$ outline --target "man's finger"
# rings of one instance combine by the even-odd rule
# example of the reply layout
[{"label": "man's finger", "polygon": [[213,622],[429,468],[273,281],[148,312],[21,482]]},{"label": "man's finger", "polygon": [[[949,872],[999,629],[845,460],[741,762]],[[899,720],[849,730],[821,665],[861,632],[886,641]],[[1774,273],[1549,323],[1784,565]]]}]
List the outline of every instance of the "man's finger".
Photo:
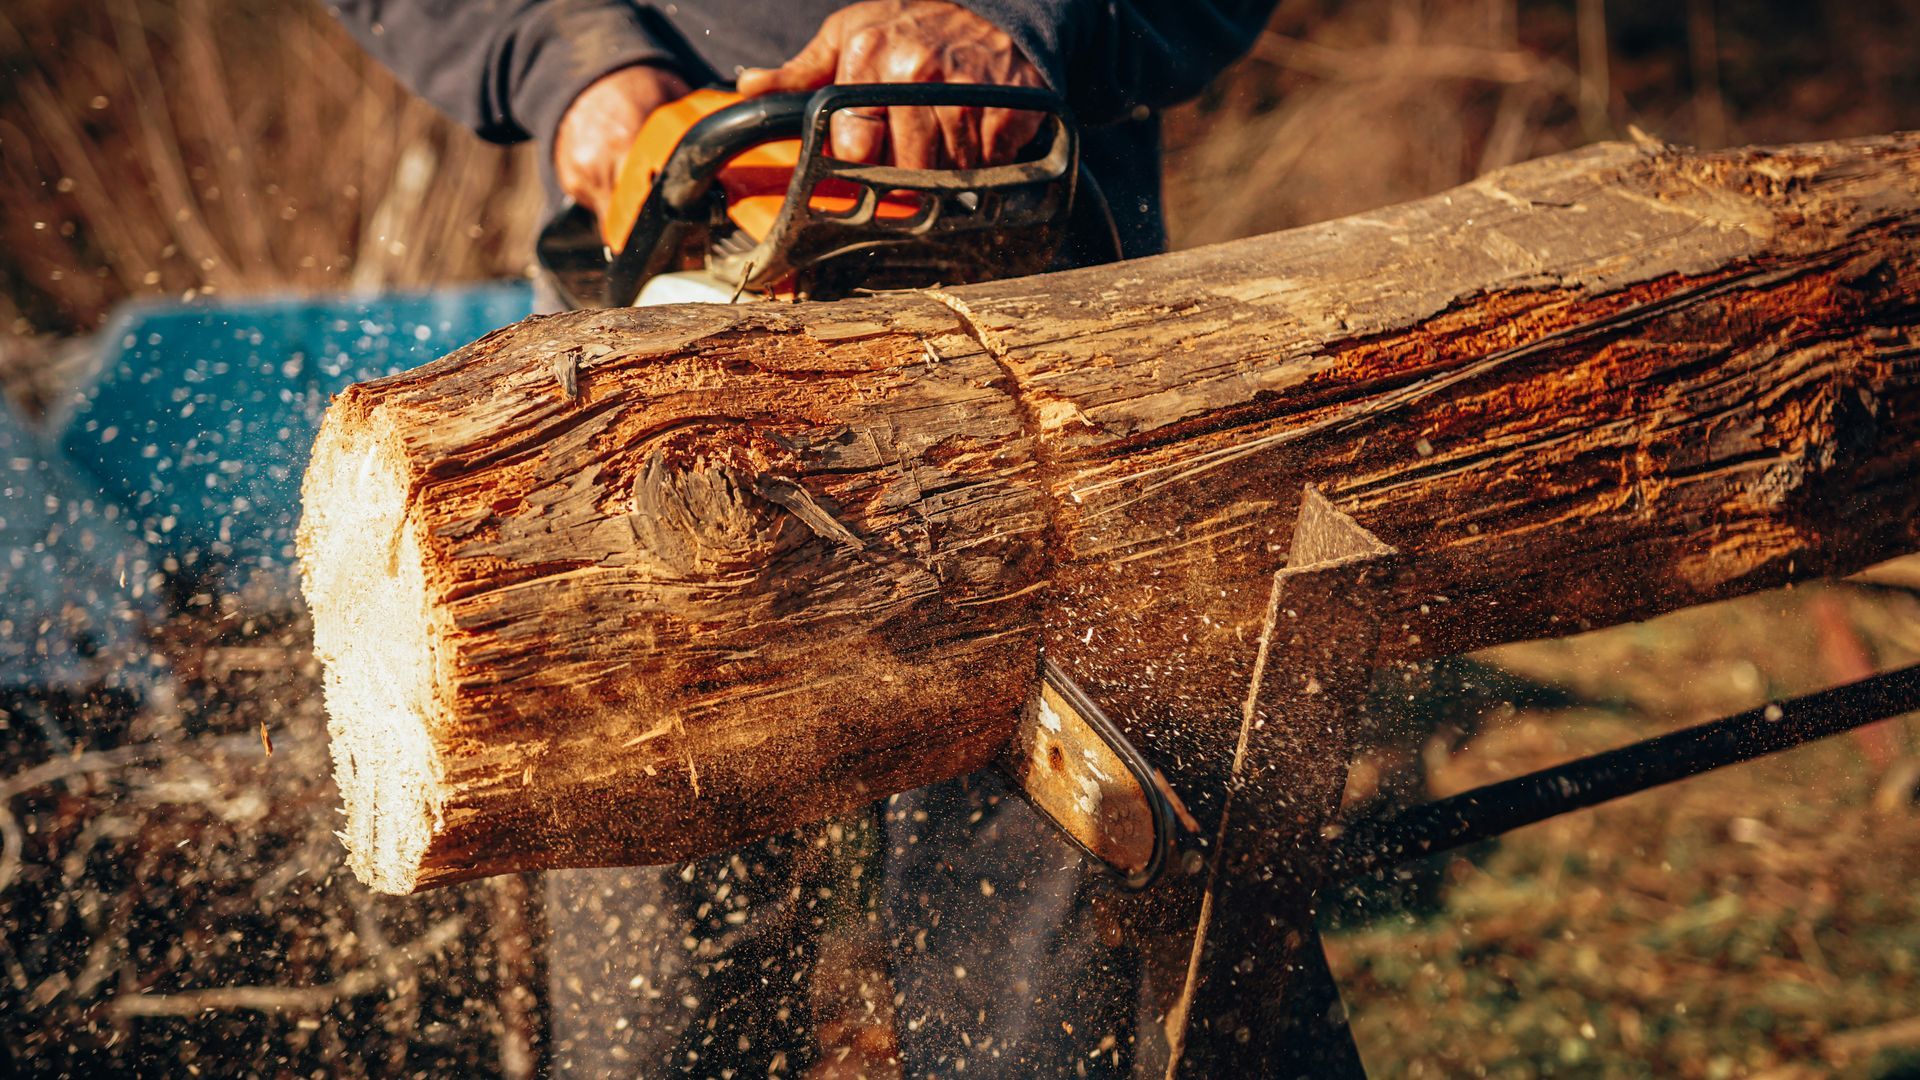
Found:
[{"label": "man's finger", "polygon": [[[844,160],[875,164],[883,163],[888,150],[888,110],[884,107],[851,107],[835,111],[830,120],[830,142],[832,156]],[[837,66],[830,81],[841,84],[880,82],[878,67],[884,60],[888,38],[884,32],[869,24],[853,30],[845,36],[837,55]]]},{"label": "man's finger", "polygon": [[673,72],[657,66],[638,65],[617,70],[595,81],[568,106],[555,133],[553,163],[556,180],[563,192],[601,217],[605,213],[616,186],[618,170],[648,116],[656,108],[690,91],[685,82]]},{"label": "man's finger", "polygon": [[812,90],[832,83],[840,61],[839,36],[835,20],[829,19],[801,51],[777,69],[749,68],[740,73],[735,86],[742,95],[750,97],[779,92]]},{"label": "man's finger", "polygon": [[932,108],[895,106],[887,110],[889,139],[891,144],[893,164],[903,168],[918,169],[939,168],[941,136],[939,125]]},{"label": "man's finger", "polygon": [[952,168],[976,168],[984,163],[980,130],[981,110],[970,107],[937,107],[933,110],[939,126],[946,159]]},{"label": "man's finger", "polygon": [[888,125],[887,108],[851,107],[836,110],[830,120],[830,138],[831,156],[848,161],[880,164],[887,145]]},{"label": "man's finger", "polygon": [[1003,164],[1013,162],[1019,152],[1037,133],[1045,116],[1041,113],[1024,110],[986,109],[981,122],[981,141],[988,164]]}]

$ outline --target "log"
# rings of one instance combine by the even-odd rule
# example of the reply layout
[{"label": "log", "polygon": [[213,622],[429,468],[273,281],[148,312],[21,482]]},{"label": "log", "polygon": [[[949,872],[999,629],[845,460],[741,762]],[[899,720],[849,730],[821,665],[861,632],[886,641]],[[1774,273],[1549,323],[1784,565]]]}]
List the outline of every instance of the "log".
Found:
[{"label": "log", "polygon": [[[1044,651],[1071,671],[1161,766],[1206,830],[1218,821],[1246,703],[1271,592],[1308,485],[1399,554],[1375,606],[1378,657],[1418,657],[1604,625],[1813,575],[1841,573],[1920,546],[1920,134],[1706,154],[1653,144],[1605,144],[1510,168],[1436,197],[1321,225],[1134,262],[1025,279],[844,301],[592,311],[525,320],[418,370],[350,388],[331,404],[306,477],[299,543],[326,689],[351,866],[372,887],[401,893],[509,870],[670,861],[731,846],[987,764],[1006,740]],[[1318,718],[1283,754],[1302,837],[1330,815],[1346,765],[1339,719]]]}]

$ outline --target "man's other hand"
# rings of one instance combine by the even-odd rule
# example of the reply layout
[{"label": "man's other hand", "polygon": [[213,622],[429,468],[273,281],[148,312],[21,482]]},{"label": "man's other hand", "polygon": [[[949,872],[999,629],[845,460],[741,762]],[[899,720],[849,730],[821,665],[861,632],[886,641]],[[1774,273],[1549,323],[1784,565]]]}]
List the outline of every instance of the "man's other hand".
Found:
[{"label": "man's other hand", "polygon": [[564,193],[599,216],[603,215],[612,197],[619,169],[651,111],[690,92],[687,83],[670,70],[641,64],[617,70],[592,83],[574,99],[561,118],[554,145],[554,165],[557,182]]},{"label": "man's other hand", "polygon": [[[867,0],[834,12],[800,53],[778,69],[747,69],[737,79],[740,92],[749,96],[786,91],[809,91],[828,84],[934,82],[1043,87],[1042,77],[1007,34],[986,19],[946,0]],[[913,168],[965,168],[1009,162],[1038,130],[1042,117],[1035,112],[957,107],[882,107],[838,109],[831,121],[831,151],[840,159]]]}]

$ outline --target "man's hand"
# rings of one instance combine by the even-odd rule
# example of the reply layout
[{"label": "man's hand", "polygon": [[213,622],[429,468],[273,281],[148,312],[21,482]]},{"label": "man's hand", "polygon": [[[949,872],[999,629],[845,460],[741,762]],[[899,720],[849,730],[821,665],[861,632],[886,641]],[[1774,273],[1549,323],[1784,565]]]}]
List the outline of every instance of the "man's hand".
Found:
[{"label": "man's hand", "polygon": [[[867,0],[834,12],[800,53],[778,69],[750,69],[741,73],[737,86],[744,95],[811,90],[833,83],[945,82],[1043,87],[1042,77],[1003,31],[978,15],[945,0]],[[831,151],[835,158],[872,163],[887,161],[906,168],[966,168],[1009,162],[1040,127],[1042,116],[1034,112],[956,107],[897,107],[839,109],[831,120]]]},{"label": "man's hand", "polygon": [[561,118],[554,145],[554,166],[558,183],[565,194],[601,217],[611,200],[620,167],[648,115],[656,108],[691,92],[685,81],[668,69],[646,65],[623,68],[598,79],[576,97]]}]

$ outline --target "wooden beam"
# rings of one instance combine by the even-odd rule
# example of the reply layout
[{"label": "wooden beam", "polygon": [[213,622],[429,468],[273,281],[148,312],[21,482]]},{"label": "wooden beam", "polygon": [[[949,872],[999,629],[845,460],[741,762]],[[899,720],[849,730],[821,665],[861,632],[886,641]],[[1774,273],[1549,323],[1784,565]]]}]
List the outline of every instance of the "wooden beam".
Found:
[{"label": "wooden beam", "polygon": [[[1402,556],[1402,569],[1378,598],[1380,656],[1423,656],[1631,619],[1808,575],[1842,572],[1920,545],[1920,135],[1703,155],[1661,146],[1602,145],[1506,170],[1429,200],[1267,237],[1060,275],[819,305],[764,304],[588,312],[524,321],[422,369],[349,389],[330,408],[306,482],[301,539],[356,873],[399,893],[512,869],[665,861],[725,847],[985,764],[1006,738],[1044,650],[1083,682],[1164,769],[1205,830],[1217,824],[1249,695],[1273,574],[1284,566],[1306,485]],[[1317,766],[1294,835],[1314,836],[1344,775],[1345,735],[1334,721],[1323,740],[1295,735],[1288,753]]]}]

